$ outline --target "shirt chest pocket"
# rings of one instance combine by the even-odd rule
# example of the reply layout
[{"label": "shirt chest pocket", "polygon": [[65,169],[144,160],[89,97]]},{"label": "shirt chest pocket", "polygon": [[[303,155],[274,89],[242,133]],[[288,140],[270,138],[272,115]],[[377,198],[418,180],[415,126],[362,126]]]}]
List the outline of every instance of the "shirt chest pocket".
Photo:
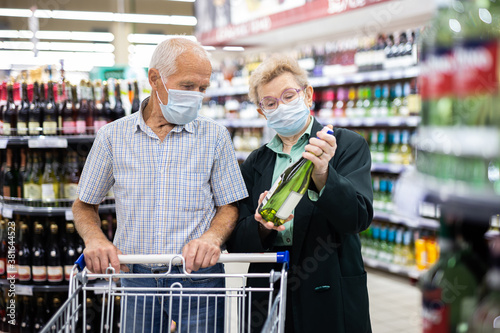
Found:
[{"label": "shirt chest pocket", "polygon": [[210,203],[211,197],[210,187],[208,181],[208,176],[202,173],[184,172],[177,176],[175,181],[179,200],[180,208],[186,210],[202,210]]}]

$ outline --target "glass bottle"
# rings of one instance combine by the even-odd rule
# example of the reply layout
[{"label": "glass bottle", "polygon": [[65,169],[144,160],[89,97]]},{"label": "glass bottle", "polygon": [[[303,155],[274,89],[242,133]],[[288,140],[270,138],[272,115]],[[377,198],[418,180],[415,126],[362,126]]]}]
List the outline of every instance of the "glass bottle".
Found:
[{"label": "glass bottle", "polygon": [[104,80],[103,85],[103,103],[102,101],[103,107],[103,115],[107,123],[113,121],[113,110],[111,109],[111,105],[109,99],[109,93],[108,82]]},{"label": "glass bottle", "polygon": [[34,226],[34,233],[32,253],[32,279],[34,284],[45,284],[47,281],[47,266],[45,248],[44,244],[43,233],[44,229],[42,225],[35,221]]},{"label": "glass bottle", "polygon": [[36,299],[37,304],[35,313],[34,322],[34,328],[36,332],[38,332],[43,328],[47,321],[47,308],[46,303],[44,298],[39,296]]},{"label": "glass bottle", "polygon": [[[84,80],[81,80],[79,88],[79,101],[77,110],[76,125],[76,134],[86,134],[87,130],[87,118],[90,111],[86,84]],[[76,86],[74,91],[76,96]]]},{"label": "glass bottle", "polygon": [[7,277],[7,260],[8,252],[7,233],[6,224],[4,220],[0,220],[0,279],[6,279]]},{"label": "glass bottle", "polygon": [[75,242],[75,228],[73,223],[66,223],[66,243],[63,249],[63,259],[65,282],[69,283],[71,276],[71,272],[75,262],[78,258],[78,255]]},{"label": "glass bottle", "polygon": [[3,177],[2,181],[3,185],[3,196],[7,198],[17,197],[17,181],[14,169],[13,162],[13,153],[12,149],[6,149],[6,160],[5,164],[3,168]]},{"label": "glass bottle", "polygon": [[33,96],[30,107],[28,127],[29,135],[38,135],[42,133],[40,131],[41,127],[41,123],[43,114],[43,110],[40,101],[40,90],[38,82],[34,82],[33,87]]},{"label": "glass bottle", "polygon": [[139,89],[137,80],[135,80],[134,83],[134,94],[132,102],[131,110],[131,114],[132,113],[139,111],[140,107],[140,100]]},{"label": "glass bottle", "polygon": [[125,116],[125,110],[124,110],[121,98],[121,92],[120,87],[121,83],[118,79],[115,84],[115,105],[113,115],[114,113],[114,119],[112,120],[116,120]]},{"label": "glass bottle", "polygon": [[39,152],[33,152],[32,154],[33,158],[31,170],[27,179],[24,183],[24,187],[25,199],[27,199],[29,204],[35,205],[37,201],[42,199],[42,195],[41,178],[43,174],[42,166],[41,162],[39,158]]},{"label": "glass bottle", "polygon": [[49,81],[47,85],[48,88],[47,99],[45,106],[45,111],[43,117],[43,121],[42,126],[44,135],[58,135],[58,107],[54,99],[54,92],[53,94],[54,89],[52,81]]},{"label": "glass bottle", "polygon": [[17,134],[17,107],[14,101],[14,83],[10,82],[7,86],[7,102],[6,109],[3,115],[3,134],[6,136],[13,136]]},{"label": "glass bottle", "polygon": [[55,200],[60,198],[59,191],[60,193],[60,185],[53,162],[53,155],[51,151],[47,151],[45,155],[45,162],[44,169],[41,181],[42,196],[42,200],[46,202],[50,202],[55,203]]},{"label": "glass bottle", "polygon": [[22,96],[21,105],[19,109],[17,123],[17,134],[21,136],[28,135],[28,127],[29,119],[30,103],[28,93],[28,86],[26,82],[22,82]]},{"label": "glass bottle", "polygon": [[70,199],[74,200],[77,199],[77,189],[81,171],[79,167],[77,157],[77,152],[71,151],[68,156],[67,164],[65,169],[64,178],[64,196],[66,199]]},{"label": "glass bottle", "polygon": [[58,227],[55,222],[51,222],[50,227],[50,234],[49,243],[47,249],[47,279],[49,284],[60,284],[63,280],[64,276],[62,262],[62,256],[60,250],[58,239],[59,239],[58,231]]},{"label": "glass bottle", "polygon": [[23,296],[22,299],[22,310],[20,320],[20,331],[23,333],[29,333],[33,332],[34,326],[34,310],[32,306],[31,297],[29,296]]},{"label": "glass bottle", "polygon": [[65,135],[71,135],[75,134],[76,130],[75,111],[75,104],[73,94],[73,90],[71,84],[67,83],[65,86],[66,92],[66,98],[63,104],[61,109],[62,119],[62,133]]},{"label": "glass bottle", "polygon": [[29,228],[27,224],[23,223],[22,222],[21,227],[19,240],[18,259],[19,282],[22,284],[27,284],[31,283],[32,279],[32,274],[31,270],[32,266],[31,257],[31,251],[29,241]]}]

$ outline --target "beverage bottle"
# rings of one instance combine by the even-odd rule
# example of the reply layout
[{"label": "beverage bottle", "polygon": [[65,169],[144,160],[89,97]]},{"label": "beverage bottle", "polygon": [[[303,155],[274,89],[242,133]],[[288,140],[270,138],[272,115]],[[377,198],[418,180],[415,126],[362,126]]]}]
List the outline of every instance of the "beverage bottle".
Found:
[{"label": "beverage bottle", "polygon": [[71,276],[71,272],[75,262],[78,258],[78,255],[75,242],[75,228],[73,223],[66,223],[66,243],[63,249],[63,254],[64,276],[65,282],[69,283]]},{"label": "beverage bottle", "polygon": [[124,110],[121,98],[121,94],[120,85],[121,83],[118,79],[115,84],[115,104],[113,112],[113,120],[116,120],[125,116],[125,110]]},{"label": "beverage bottle", "polygon": [[71,151],[68,156],[67,162],[64,175],[64,198],[73,200],[77,199],[77,190],[78,184],[80,177],[80,169],[78,163],[77,156],[77,152]]},{"label": "beverage bottle", "polygon": [[45,106],[45,111],[43,117],[43,122],[42,126],[44,135],[58,135],[58,107],[54,99],[54,93],[53,95],[54,89],[53,84],[50,80],[47,85],[48,87],[47,100]]},{"label": "beverage bottle", "polygon": [[356,104],[356,90],[354,87],[350,87],[348,91],[348,100],[346,104],[345,115],[347,117],[351,118],[356,116],[355,108]]},{"label": "beverage bottle", "polygon": [[409,165],[412,163],[413,159],[412,154],[412,150],[409,142],[410,140],[410,131],[408,130],[402,130],[401,135],[400,153],[399,151],[401,161],[400,162],[404,165]]},{"label": "beverage bottle", "polygon": [[29,204],[33,205],[37,204],[36,200],[37,201],[42,199],[42,195],[41,178],[43,174],[41,162],[39,158],[39,152],[32,152],[33,157],[32,166],[29,175],[23,185],[24,189],[25,199],[27,199]]},{"label": "beverage bottle", "polygon": [[43,226],[37,222],[35,222],[34,227],[34,233],[32,253],[32,279],[34,284],[45,284],[47,281],[47,266],[45,250],[43,238]]},{"label": "beverage bottle", "polygon": [[333,113],[334,117],[344,117],[345,115],[344,111],[346,106],[346,100],[347,94],[345,89],[343,88],[338,88],[337,93],[337,99],[335,104],[334,107]]},{"label": "beverage bottle", "polygon": [[25,148],[21,148],[20,153],[20,165],[17,174],[17,189],[18,197],[21,198],[25,198],[24,189],[24,183],[28,176],[28,171],[26,163],[26,157],[27,153]]},{"label": "beverage bottle", "polygon": [[104,118],[107,123],[113,121],[113,110],[111,109],[111,105],[109,99],[109,93],[108,82],[104,80],[103,85],[103,103],[102,101],[103,107],[103,114]]},{"label": "beverage bottle", "polygon": [[358,117],[364,117],[365,115],[364,103],[365,99],[365,94],[366,90],[363,86],[359,86],[357,90],[357,98],[358,98],[355,104],[354,116]]},{"label": "beverage bottle", "polygon": [[137,80],[135,80],[134,83],[134,94],[132,102],[131,113],[133,113],[139,111],[140,107],[140,98],[138,84]]},{"label": "beverage bottle", "polygon": [[372,87],[370,86],[366,86],[364,89],[364,93],[363,108],[364,112],[363,116],[368,116],[366,117],[372,116],[372,106],[373,102],[372,93]]},{"label": "beverage bottle", "polygon": [[392,164],[401,164],[402,162],[401,149],[401,135],[399,130],[395,130],[391,132],[392,134],[392,143],[389,150],[388,162]]},{"label": "beverage bottle", "polygon": [[379,107],[378,111],[378,115],[381,117],[387,117],[389,114],[389,110],[390,104],[389,100],[390,96],[390,88],[388,84],[384,84],[382,87],[382,93]]},{"label": "beverage bottle", "polygon": [[373,101],[371,110],[369,115],[373,117],[378,117],[380,114],[380,106],[382,99],[382,87],[378,84],[377,84],[374,89],[374,99]]},{"label": "beverage bottle", "polygon": [[3,115],[3,134],[7,136],[12,136],[17,135],[17,107],[14,100],[14,83],[9,83],[7,86],[7,103],[5,111]]},{"label": "beverage bottle", "polygon": [[66,135],[71,135],[75,134],[76,130],[76,124],[74,110],[75,112],[75,104],[72,89],[73,91],[71,84],[67,83],[65,86],[66,92],[66,98],[62,105],[60,112],[62,116],[62,133]]},{"label": "beverage bottle", "polygon": [[466,257],[456,242],[455,231],[455,227],[442,217],[440,222],[439,241],[439,246],[441,251],[439,261],[433,266],[421,278],[419,282],[423,297],[423,332],[456,332],[459,323],[462,317],[463,303],[468,303],[470,299],[475,297],[479,281],[476,273],[471,270],[466,262]]},{"label": "beverage bottle", "polygon": [[44,169],[41,181],[42,196],[42,200],[47,202],[51,202],[55,204],[55,200],[60,198],[60,184],[58,180],[54,166],[53,159],[53,155],[51,151],[47,151],[46,154]]},{"label": "beverage bottle", "polygon": [[29,116],[28,127],[29,135],[37,135],[42,134],[40,130],[42,125],[41,123],[42,121],[43,111],[42,107],[40,103],[40,91],[38,82],[34,82],[33,87],[33,96],[30,107]]},{"label": "beverage bottle", "polygon": [[17,191],[18,187],[16,176],[14,169],[13,162],[13,153],[12,149],[6,149],[6,160],[5,164],[3,168],[3,177],[2,181],[3,185],[3,196],[7,198],[17,197],[18,195]]},{"label": "beverage bottle", "polygon": [[86,84],[87,93],[89,109],[86,119],[87,133],[92,135],[95,131],[94,126],[94,121],[96,110],[94,91],[92,83],[89,81],[87,81]]},{"label": "beverage bottle", "polygon": [[103,94],[103,90],[100,82],[96,82],[94,89],[95,95],[95,110],[94,125],[94,129],[96,133],[102,127],[107,124],[107,123],[104,112],[105,112],[104,107],[104,100],[105,96]]},{"label": "beverage bottle", "polygon": [[410,115],[409,104],[409,96],[411,92],[411,88],[409,80],[403,84],[401,94],[400,100],[399,115],[405,117],[406,117]]},{"label": "beverage bottle", "polygon": [[395,232],[394,245],[394,252],[393,263],[397,265],[402,266],[404,261],[403,258],[403,241],[404,229],[400,227],[398,228],[397,228]]},{"label": "beverage bottle", "polygon": [[3,135],[3,114],[6,109],[7,105],[7,82],[3,82],[3,84],[0,84],[0,135]]},{"label": "beverage bottle", "polygon": [[332,117],[332,111],[334,100],[334,93],[333,89],[327,89],[322,93],[323,97],[322,98],[323,102],[320,109],[318,113],[318,117],[322,118],[327,119]]},{"label": "beverage bottle", "polygon": [[8,251],[7,232],[6,225],[4,220],[0,220],[0,279],[6,279],[7,277],[7,261]]},{"label": "beverage bottle", "polygon": [[62,258],[59,246],[58,238],[58,226],[53,221],[50,225],[50,232],[49,245],[47,249],[47,279],[49,284],[59,284],[63,281],[64,275],[62,263]]},{"label": "beverage bottle", "polygon": [[31,270],[32,266],[31,257],[31,251],[29,241],[29,228],[27,224],[23,223],[22,222],[21,226],[19,242],[18,259],[18,263],[19,281],[22,284],[27,284],[31,283],[32,279],[32,274]]},{"label": "beverage bottle", "polygon": [[28,135],[28,127],[29,119],[30,103],[28,93],[28,86],[26,82],[22,82],[22,98],[21,103],[18,114],[17,125],[17,134],[21,136]]},{"label": "beverage bottle", "polygon": [[376,154],[378,147],[378,132],[376,129],[372,129],[370,133],[370,137],[369,150],[370,148],[372,162],[374,162],[378,161],[378,156],[377,158]]},{"label": "beverage bottle", "polygon": [[[284,171],[275,182],[260,205],[258,210],[263,219],[267,221],[272,222],[277,226],[282,225],[290,215],[299,202],[309,186],[314,166],[311,161],[302,157],[295,163]],[[322,130],[333,136],[333,131],[326,127]]]},{"label": "beverage bottle", "polygon": [[[81,80],[79,88],[80,93],[78,106],[77,110],[76,125],[76,134],[86,134],[87,130],[87,120],[88,114],[90,110],[87,92],[86,84],[84,80]],[[75,91],[76,93],[76,86]]]},{"label": "beverage bottle", "polygon": [[387,132],[385,129],[381,129],[378,133],[377,148],[375,157],[375,162],[384,163],[388,162],[387,161],[388,150],[387,145]]},{"label": "beverage bottle", "polygon": [[35,332],[38,332],[43,328],[47,321],[47,310],[46,303],[43,297],[40,296],[36,298],[36,305],[37,303],[35,314],[34,321],[34,326]]},{"label": "beverage bottle", "polygon": [[33,317],[34,310],[32,307],[31,297],[29,296],[23,296],[22,305],[22,310],[20,320],[20,331],[23,333],[29,333],[33,332],[34,326],[34,315]]},{"label": "beverage bottle", "polygon": [[412,245],[413,239],[413,232],[409,229],[404,231],[403,236],[403,244],[401,254],[402,264],[405,266],[409,267],[413,267],[415,264],[415,254],[413,250],[414,248],[413,243]]}]

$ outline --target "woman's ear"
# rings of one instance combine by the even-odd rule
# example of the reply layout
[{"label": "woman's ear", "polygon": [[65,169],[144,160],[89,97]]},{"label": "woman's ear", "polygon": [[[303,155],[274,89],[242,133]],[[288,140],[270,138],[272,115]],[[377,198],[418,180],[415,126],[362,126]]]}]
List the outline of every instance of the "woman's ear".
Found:
[{"label": "woman's ear", "polygon": [[263,112],[260,108],[257,108],[257,111],[262,115],[263,115],[266,120],[267,120],[267,118]]},{"label": "woman's ear", "polygon": [[308,107],[311,108],[313,104],[313,93],[314,91],[312,86],[308,85],[304,90],[305,94],[305,102]]}]

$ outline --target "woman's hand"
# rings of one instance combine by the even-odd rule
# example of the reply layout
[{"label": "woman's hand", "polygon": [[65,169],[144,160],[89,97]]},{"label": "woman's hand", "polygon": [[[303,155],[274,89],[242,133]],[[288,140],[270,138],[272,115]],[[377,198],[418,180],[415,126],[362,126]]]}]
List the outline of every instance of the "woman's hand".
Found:
[{"label": "woman's hand", "polygon": [[[325,186],[328,175],[328,169],[329,161],[334,157],[337,147],[336,139],[334,135],[329,134],[323,131],[316,132],[317,137],[310,138],[309,143],[305,148],[305,152],[301,155],[305,158],[311,161],[314,165],[314,169],[312,174],[312,178],[319,192]],[[328,125],[327,128],[333,129],[333,125]]]},{"label": "woman's hand", "polygon": [[[284,225],[278,226],[274,226],[274,222],[269,222],[263,219],[261,215],[259,213],[257,208],[254,216],[255,220],[259,222],[260,223],[259,228],[260,230],[267,231],[267,235],[271,230],[283,231],[285,230],[285,226]],[[258,208],[262,202],[267,194],[268,192],[269,191],[264,191],[259,197],[258,204]],[[287,219],[285,223],[293,219],[293,214],[291,214]]]}]

